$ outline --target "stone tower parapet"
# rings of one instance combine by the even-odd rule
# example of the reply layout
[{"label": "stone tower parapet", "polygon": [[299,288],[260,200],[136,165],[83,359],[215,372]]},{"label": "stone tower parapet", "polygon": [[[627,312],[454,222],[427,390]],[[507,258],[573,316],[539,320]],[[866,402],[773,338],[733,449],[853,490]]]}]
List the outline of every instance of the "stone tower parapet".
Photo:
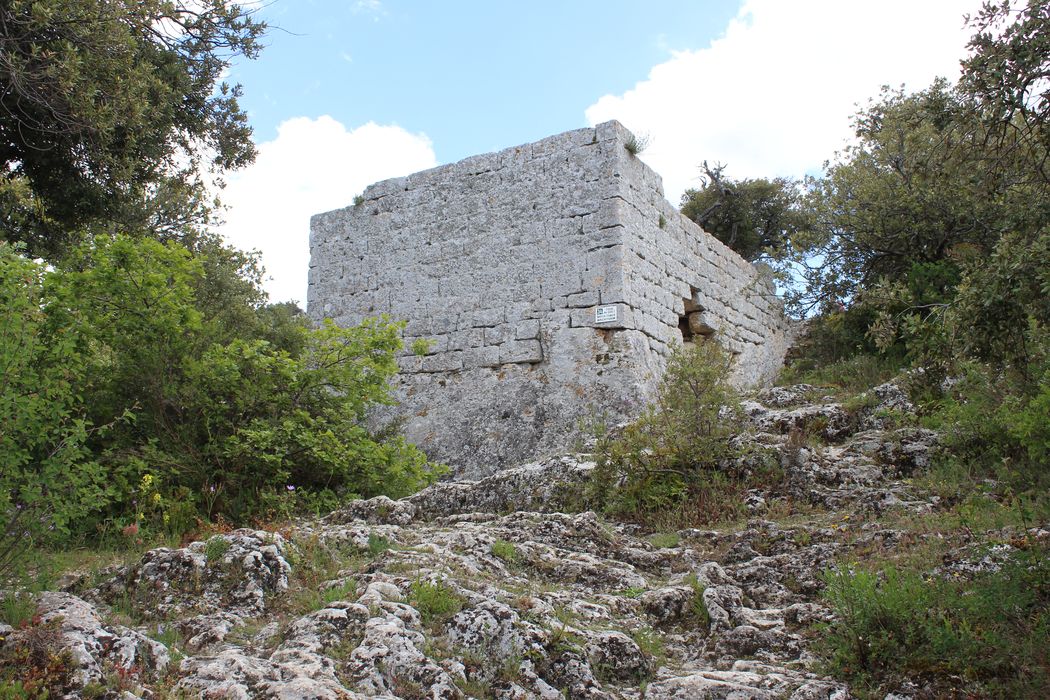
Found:
[{"label": "stone tower parapet", "polygon": [[[521,461],[565,449],[588,419],[618,420],[635,415],[656,386],[672,346],[702,336],[713,336],[735,356],[734,373],[739,384],[755,384],[772,378],[782,362],[788,343],[788,325],[769,278],[686,218],[664,199],[661,178],[626,148],[634,137],[615,121],[371,185],[354,205],[312,217],[308,306],[310,317],[350,324],[381,313],[407,322],[397,390],[405,432],[434,458],[450,463],[461,477],[479,476]],[[417,338],[429,341],[428,354],[419,358],[407,350]]]}]

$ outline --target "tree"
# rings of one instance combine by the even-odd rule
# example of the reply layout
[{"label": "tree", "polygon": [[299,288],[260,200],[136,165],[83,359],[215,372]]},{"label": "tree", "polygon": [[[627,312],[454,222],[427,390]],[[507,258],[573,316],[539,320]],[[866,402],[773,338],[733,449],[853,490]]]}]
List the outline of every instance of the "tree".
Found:
[{"label": "tree", "polygon": [[968,45],[971,53],[963,63],[963,74],[959,84],[960,90],[972,99],[989,129],[988,139],[996,145],[995,150],[1009,152],[1019,148],[1029,155],[1030,176],[1050,183],[1050,133],[1046,128],[1050,118],[1050,7],[1042,0],[1030,0],[1017,9],[1012,2],[986,2],[979,13],[970,20],[970,25],[976,30]]},{"label": "tree", "polygon": [[[801,307],[829,300],[852,302],[884,281],[908,287],[912,307],[946,304],[960,280],[962,260],[968,256],[989,254],[1006,230],[1038,228],[1050,213],[1045,196],[1034,199],[1026,164],[1031,156],[1022,146],[1006,154],[989,141],[989,129],[969,98],[942,80],[925,90],[909,95],[890,89],[854,118],[858,141],[827,167],[826,176],[810,180],[807,204],[813,214],[814,228],[798,241],[806,256],[798,261],[805,271],[805,289],[795,292],[794,301]],[[985,167],[992,159],[998,164],[996,168]]]},{"label": "tree", "polygon": [[56,268],[30,259],[9,245],[0,242],[0,576],[9,565],[8,556],[23,553],[26,532],[35,540],[97,535],[104,524],[182,533],[200,519],[223,517],[235,522],[296,508],[330,506],[345,496],[407,495],[442,473],[423,453],[397,435],[371,431],[365,419],[371,407],[389,402],[389,380],[396,372],[402,325],[377,318],[353,327],[310,329],[294,305],[262,306],[259,290],[237,262],[252,266],[253,260],[215,244],[192,252],[178,242],[138,237],[99,235],[73,249]]},{"label": "tree", "polygon": [[224,0],[11,0],[0,5],[0,207],[0,237],[27,243],[30,253],[54,259],[90,225],[173,235],[182,224],[203,222],[208,210],[200,174],[200,167],[233,168],[249,163],[255,155],[246,115],[237,104],[240,88],[219,81],[235,56],[256,57],[265,26],[235,2]]},{"label": "tree", "polygon": [[763,257],[778,257],[788,248],[791,238],[807,226],[806,216],[800,205],[800,198],[797,183],[787,178],[730,180],[723,175],[725,165],[717,165],[712,168],[705,161],[703,167],[707,178],[700,190],[690,189],[683,195],[681,212],[749,261],[753,261]]},{"label": "tree", "polygon": [[945,364],[969,357],[1026,375],[1043,354],[1050,311],[1045,302],[1050,283],[1042,270],[1050,228],[1050,181],[1047,170],[1050,142],[1046,120],[1050,110],[1050,11],[1043,2],[1030,2],[1014,10],[1009,3],[987,4],[971,22],[976,31],[957,86],[941,80],[914,95],[888,89],[854,118],[858,140],[827,167],[825,177],[810,179],[807,205],[814,213],[814,228],[796,239],[802,252],[795,260],[804,272],[805,287],[792,293],[796,308],[833,301],[874,321],[867,333],[883,347],[904,341],[914,359]]},{"label": "tree", "polygon": [[104,489],[104,475],[86,447],[92,427],[85,419],[78,393],[87,371],[87,337],[56,297],[44,266],[21,255],[8,244],[0,243],[0,584],[29,543],[68,534],[75,523],[96,506]]}]

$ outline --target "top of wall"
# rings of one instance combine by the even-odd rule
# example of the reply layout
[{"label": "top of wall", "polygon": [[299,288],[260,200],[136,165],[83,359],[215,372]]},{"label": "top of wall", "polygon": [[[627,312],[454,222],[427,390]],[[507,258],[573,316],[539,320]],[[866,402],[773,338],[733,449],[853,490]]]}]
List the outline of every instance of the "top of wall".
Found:
[{"label": "top of wall", "polygon": [[[495,152],[472,156],[450,164],[441,165],[405,176],[386,179],[367,186],[359,197],[358,203],[314,215],[311,222],[354,209],[364,203],[375,202],[391,194],[413,190],[440,183],[450,183],[467,175],[475,175],[497,170],[502,166],[514,161],[524,163],[560,151],[614,140],[625,143],[634,136],[619,121],[612,120],[593,127],[578,129],[547,137],[538,141],[506,148]],[[649,170],[650,175],[659,183],[662,192],[662,182],[659,175]],[[317,228],[311,225],[312,232]]]}]

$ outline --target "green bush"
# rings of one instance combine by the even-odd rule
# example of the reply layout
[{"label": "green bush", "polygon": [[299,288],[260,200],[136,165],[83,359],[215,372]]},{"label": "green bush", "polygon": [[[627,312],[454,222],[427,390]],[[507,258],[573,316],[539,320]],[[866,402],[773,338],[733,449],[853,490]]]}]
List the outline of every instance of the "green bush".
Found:
[{"label": "green bush", "polygon": [[46,269],[5,246],[0,251],[0,367],[5,368],[0,386],[0,521],[8,533],[0,544],[0,560],[26,532],[42,536],[53,526],[52,539],[120,532],[140,538],[159,533],[178,534],[219,516],[237,523],[332,507],[341,497],[404,496],[436,477],[439,469],[399,436],[375,434],[366,427],[366,414],[375,405],[390,402],[388,382],[397,370],[400,324],[374,318],[352,328],[339,328],[330,323],[311,330],[293,308],[263,306],[251,258],[205,240],[194,250],[149,239],[98,236],[54,269]]},{"label": "green bush", "polygon": [[757,475],[740,459],[744,452],[731,439],[743,429],[738,396],[728,382],[730,363],[728,357],[713,341],[674,351],[653,403],[618,437],[601,436],[596,447],[596,466],[589,487],[588,498],[599,508],[615,516],[646,522],[654,526],[670,529],[709,522],[736,515],[743,511],[742,496],[749,479]]},{"label": "green bush", "polygon": [[33,543],[50,542],[65,536],[101,499],[105,479],[101,468],[86,446],[94,425],[85,416],[82,393],[87,374],[87,336],[67,309],[67,300],[55,294],[53,278],[44,265],[30,260],[6,244],[0,243],[0,581],[16,567],[15,559]]},{"label": "green bush", "polygon": [[685,583],[693,589],[693,596],[690,606],[690,612],[700,626],[706,629],[710,627],[711,621],[711,617],[704,598],[706,587],[700,583],[695,574],[691,574],[685,578]]},{"label": "green bush", "polygon": [[993,477],[1000,482],[1000,490],[1009,489],[1011,495],[1046,494],[1050,484],[1050,474],[1046,469],[1050,446],[1050,369],[1044,370],[1038,382],[1022,382],[1009,372],[974,363],[964,363],[957,366],[957,375],[951,388],[936,402],[932,404],[926,422],[941,432],[941,449],[936,458],[936,467],[943,471],[953,466],[965,468],[966,476],[959,479],[958,486],[964,489],[976,482]]},{"label": "green bush", "polygon": [[450,586],[440,581],[430,582],[418,579],[411,584],[410,602],[421,615],[424,621],[429,622],[443,621],[462,609],[466,602],[464,598],[456,593]]},{"label": "green bush", "polygon": [[517,562],[520,557],[520,555],[515,544],[505,540],[497,540],[491,544],[490,550],[493,555],[507,563],[513,564]]},{"label": "green bush", "polygon": [[938,687],[939,696],[969,695],[987,697],[1043,697],[1050,686],[1050,671],[1045,654],[1050,633],[1050,564],[1045,548],[1022,552],[999,571],[982,573],[972,581],[938,578],[926,579],[916,573],[889,568],[878,573],[842,570],[827,573],[825,597],[834,609],[837,620],[826,626],[818,640],[818,649],[830,671],[854,684],[854,688],[879,697],[902,680],[923,676],[952,687]]}]

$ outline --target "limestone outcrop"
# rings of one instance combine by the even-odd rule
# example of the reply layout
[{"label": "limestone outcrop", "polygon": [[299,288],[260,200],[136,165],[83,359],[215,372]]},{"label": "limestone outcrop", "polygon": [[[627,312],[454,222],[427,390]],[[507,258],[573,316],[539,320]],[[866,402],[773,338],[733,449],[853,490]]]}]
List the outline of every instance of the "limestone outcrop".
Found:
[{"label": "limestone outcrop", "polygon": [[[636,525],[613,523],[570,507],[594,467],[585,454],[547,459],[480,480],[439,483],[410,498],[355,501],[324,517],[275,532],[238,529],[180,549],[154,549],[129,565],[105,572],[67,576],[62,591],[40,594],[32,623],[18,630],[0,626],[0,651],[43,639],[73,660],[68,697],[303,698],[479,698],[606,699],[735,698],[846,699],[850,688],[815,671],[812,650],[816,624],[832,617],[822,600],[823,572],[853,553],[893,550],[904,535],[876,518],[883,513],[920,514],[936,509],[936,498],[916,491],[906,476],[928,456],[937,434],[883,425],[889,412],[909,410],[893,386],[878,387],[859,408],[845,409],[815,388],[802,385],[765,391],[747,405],[752,427],[747,437],[778,451],[786,477],[781,485],[749,493],[747,523],[715,530],[684,529],[655,546]],[[965,576],[1000,565],[1010,554],[1011,544],[990,550],[961,547],[946,559],[940,575]],[[802,445],[796,436],[801,428],[826,431],[827,441]],[[1050,533],[1034,529],[1028,536],[1047,539]]]}]

